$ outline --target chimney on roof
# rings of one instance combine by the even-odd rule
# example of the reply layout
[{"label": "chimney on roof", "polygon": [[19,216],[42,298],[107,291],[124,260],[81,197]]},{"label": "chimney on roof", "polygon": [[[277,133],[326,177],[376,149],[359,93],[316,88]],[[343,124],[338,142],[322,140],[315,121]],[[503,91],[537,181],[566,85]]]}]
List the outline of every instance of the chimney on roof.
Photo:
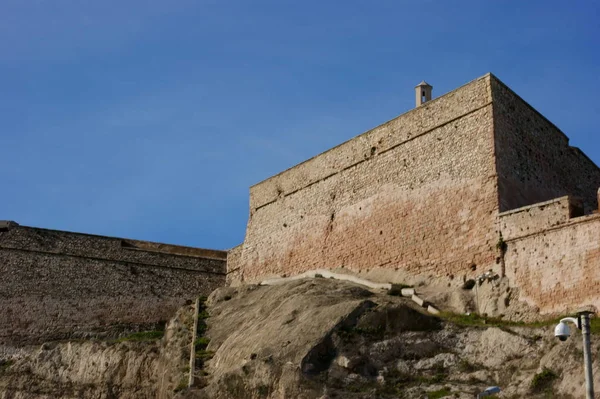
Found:
[{"label": "chimney on roof", "polygon": [[432,88],[433,87],[426,82],[424,81],[420,82],[415,88],[416,100],[416,107],[420,106],[421,105],[426,102],[431,100]]}]

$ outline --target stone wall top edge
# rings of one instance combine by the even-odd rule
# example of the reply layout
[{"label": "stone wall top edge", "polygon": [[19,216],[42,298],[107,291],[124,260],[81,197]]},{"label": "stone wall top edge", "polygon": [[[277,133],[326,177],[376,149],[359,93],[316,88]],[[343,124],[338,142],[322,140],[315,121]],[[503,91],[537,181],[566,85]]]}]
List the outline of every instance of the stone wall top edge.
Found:
[{"label": "stone wall top edge", "polygon": [[[337,145],[311,157],[280,172],[250,186],[250,190],[255,187],[259,186],[282,175],[299,166],[310,162],[323,155],[336,150],[345,145],[378,129],[399,119],[416,112],[420,111],[422,107],[415,107],[391,119],[355,136]],[[440,101],[450,95],[470,85],[493,76],[490,72],[484,75],[468,82],[427,102],[422,105],[430,105]]]},{"label": "stone wall top edge", "polygon": [[[489,74],[491,81],[495,82],[499,84],[504,88],[512,95],[516,98],[532,111],[539,116],[549,124],[561,135],[566,139],[567,143],[569,142],[569,138],[562,130],[546,117],[539,111],[525,100],[518,94],[513,90],[506,84],[494,75],[490,73]],[[495,101],[493,94],[492,96],[492,101]]]},{"label": "stone wall top edge", "polygon": [[559,203],[565,201],[570,202],[570,197],[573,198],[572,196],[567,195],[564,196],[545,201],[532,204],[502,212],[501,211],[498,215],[500,218],[527,211],[527,210],[532,209],[537,207],[550,205],[555,203]]},{"label": "stone wall top edge", "polygon": [[241,242],[241,243],[226,250],[225,252],[229,253],[229,252],[233,251],[238,250],[242,247],[243,247],[244,242]]},{"label": "stone wall top edge", "polygon": [[581,156],[586,159],[589,163],[593,165],[598,169],[600,169],[600,168],[587,154],[577,147],[571,146],[569,146],[569,149],[575,152],[580,156]]},{"label": "stone wall top edge", "polygon": [[[142,246],[138,248],[129,248],[125,247],[122,249],[155,252],[168,255],[207,258],[222,260],[226,260],[228,251],[201,248],[184,246],[125,238],[67,231],[27,226],[18,225],[11,228],[22,230],[36,232],[48,232],[58,234],[62,234],[66,236],[81,237],[88,237],[102,240],[111,241],[120,240],[135,245]],[[178,250],[187,252],[175,252]],[[145,244],[149,247],[144,248]]]},{"label": "stone wall top edge", "polygon": [[566,229],[583,224],[597,222],[600,229],[600,213],[595,213],[574,218],[570,219],[565,223],[557,226],[552,226],[542,230],[537,231],[533,233],[514,237],[505,239],[506,242],[514,242],[525,239],[546,234],[550,232]]}]

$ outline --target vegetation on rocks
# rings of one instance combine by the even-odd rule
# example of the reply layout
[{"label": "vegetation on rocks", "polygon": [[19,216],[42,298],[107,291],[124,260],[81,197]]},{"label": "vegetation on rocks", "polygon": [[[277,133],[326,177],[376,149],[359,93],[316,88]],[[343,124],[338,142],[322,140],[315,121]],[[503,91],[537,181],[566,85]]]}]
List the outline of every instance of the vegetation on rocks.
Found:
[{"label": "vegetation on rocks", "polygon": [[535,374],[531,382],[531,390],[534,392],[547,392],[551,391],[551,385],[558,376],[555,372],[548,368],[544,368],[540,373]]},{"label": "vegetation on rocks", "polygon": [[126,342],[130,341],[137,342],[153,341],[161,339],[164,335],[164,330],[154,330],[150,331],[144,331],[133,333],[124,337],[119,338],[114,341],[116,342]]}]

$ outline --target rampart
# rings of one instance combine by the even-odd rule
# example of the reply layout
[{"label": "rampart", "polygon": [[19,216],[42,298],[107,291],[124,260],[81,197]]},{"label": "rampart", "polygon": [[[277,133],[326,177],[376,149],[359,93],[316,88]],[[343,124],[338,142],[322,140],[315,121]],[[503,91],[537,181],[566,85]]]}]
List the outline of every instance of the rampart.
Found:
[{"label": "rampart", "polygon": [[[327,151],[250,188],[250,216],[243,245],[234,250],[228,260],[229,280],[251,282],[276,276],[282,277],[296,275],[309,270],[326,269],[359,274],[377,282],[411,282],[425,276],[456,286],[486,270],[505,271],[524,299],[547,313],[562,309],[557,294],[570,306],[592,301],[596,304],[600,295],[583,297],[574,287],[597,284],[586,273],[599,273],[595,252],[598,241],[598,217],[589,214],[598,207],[597,189],[600,185],[600,169],[578,149],[570,146],[565,134],[495,77],[488,74]],[[509,245],[506,253],[497,244],[503,239]]]},{"label": "rampart", "polygon": [[399,270],[453,277],[471,270],[471,264],[486,265],[494,262],[497,237],[494,222],[497,211],[490,76],[486,75],[454,91],[434,100],[347,142],[252,187],[250,191],[250,216],[239,264],[229,264],[230,270],[241,267],[242,278],[249,282],[265,276],[296,274],[318,268],[342,268],[356,273],[381,271],[380,279],[388,279],[387,273]]},{"label": "rampart", "polygon": [[506,274],[512,285],[520,288],[520,299],[539,308],[541,314],[574,312],[580,308],[591,305],[600,310],[600,212],[582,216],[579,206],[580,202],[564,197],[552,201],[536,204],[500,214],[501,228],[506,245],[505,258]]},{"label": "rampart", "polygon": [[148,328],[167,319],[187,301],[199,295],[206,295],[225,282],[226,252],[201,249],[27,227],[4,223],[0,228],[0,273],[2,277],[0,290],[0,345],[12,345],[102,334],[110,334],[125,330]]}]

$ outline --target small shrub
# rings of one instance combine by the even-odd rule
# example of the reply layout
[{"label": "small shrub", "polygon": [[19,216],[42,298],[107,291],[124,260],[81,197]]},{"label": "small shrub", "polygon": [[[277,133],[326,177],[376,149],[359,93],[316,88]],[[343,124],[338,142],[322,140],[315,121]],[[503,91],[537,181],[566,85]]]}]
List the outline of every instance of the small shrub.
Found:
[{"label": "small shrub", "polygon": [[541,372],[535,375],[532,380],[530,387],[533,392],[537,392],[548,391],[551,389],[551,385],[554,380],[558,377],[556,373],[548,368],[544,368]]},{"label": "small shrub", "polygon": [[206,348],[210,342],[210,339],[206,337],[198,337],[194,342],[194,347],[197,349],[206,349]]},{"label": "small shrub", "polygon": [[507,248],[507,245],[505,241],[504,240],[502,235],[500,235],[496,245],[496,248],[503,253],[506,252]]},{"label": "small shrub", "polygon": [[188,388],[188,381],[186,378],[182,378],[179,382],[177,386],[174,388],[174,392],[176,393]]},{"label": "small shrub", "polygon": [[437,399],[449,396],[451,395],[451,391],[447,386],[439,390],[433,391],[427,393],[427,398],[430,399]]},{"label": "small shrub", "polygon": [[142,342],[153,341],[161,339],[164,335],[164,331],[160,330],[153,330],[151,331],[143,331],[134,333],[124,337],[119,338],[114,342],[129,342],[127,341],[136,342]]},{"label": "small shrub", "polygon": [[204,349],[200,349],[195,351],[195,355],[196,359],[206,360],[210,360],[214,355],[214,352],[205,350]]},{"label": "small shrub", "polygon": [[593,334],[599,334],[600,336],[600,318],[594,318],[596,317],[590,319],[590,332]]},{"label": "small shrub", "polygon": [[1,374],[9,370],[9,369],[14,363],[14,361],[9,359],[9,360],[0,361],[0,374]]},{"label": "small shrub", "polygon": [[198,315],[198,319],[201,320],[208,319],[206,318],[210,317],[208,312],[205,310],[201,310]]},{"label": "small shrub", "polygon": [[467,373],[473,372],[473,371],[477,370],[477,367],[469,362],[465,359],[463,359],[459,362],[458,367],[459,371]]}]

